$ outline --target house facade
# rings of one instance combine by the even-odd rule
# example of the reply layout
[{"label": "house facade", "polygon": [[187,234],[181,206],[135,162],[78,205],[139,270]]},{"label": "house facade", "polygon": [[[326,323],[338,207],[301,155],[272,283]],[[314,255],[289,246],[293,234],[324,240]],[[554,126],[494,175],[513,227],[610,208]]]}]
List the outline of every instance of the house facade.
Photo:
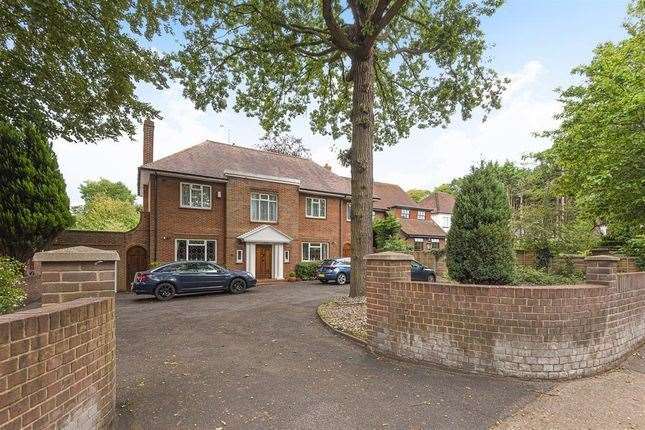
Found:
[{"label": "house facade", "polygon": [[[142,199],[141,222],[130,232],[65,231],[55,241],[52,248],[82,245],[118,251],[122,258],[118,265],[118,290],[125,290],[137,271],[146,270],[150,265],[179,260],[210,260],[234,269],[247,270],[259,279],[283,279],[300,261],[316,261],[330,257],[349,256],[351,252],[351,181],[310,160],[210,141],[206,141],[158,160],[154,159],[154,123],[147,119],[144,124],[143,163],[138,170],[138,192]],[[444,244],[446,234],[432,221],[431,212],[412,201],[400,187],[392,184],[376,183],[374,190],[374,208],[378,217],[389,211],[402,220],[402,233],[414,245],[427,249]]]}]

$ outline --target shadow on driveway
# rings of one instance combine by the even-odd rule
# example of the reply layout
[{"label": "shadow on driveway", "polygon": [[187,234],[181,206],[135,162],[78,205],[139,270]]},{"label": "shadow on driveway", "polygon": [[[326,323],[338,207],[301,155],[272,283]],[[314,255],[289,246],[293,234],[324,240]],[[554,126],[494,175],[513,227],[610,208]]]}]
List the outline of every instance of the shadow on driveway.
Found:
[{"label": "shadow on driveway", "polygon": [[353,428],[487,428],[548,389],[550,384],[462,374],[376,357],[361,347],[326,330],[315,316],[316,307],[323,299],[348,292],[348,288],[314,283],[288,283],[251,289],[243,295],[216,294],[175,298],[167,303],[127,294],[117,296],[117,429],[237,428],[324,429]]}]

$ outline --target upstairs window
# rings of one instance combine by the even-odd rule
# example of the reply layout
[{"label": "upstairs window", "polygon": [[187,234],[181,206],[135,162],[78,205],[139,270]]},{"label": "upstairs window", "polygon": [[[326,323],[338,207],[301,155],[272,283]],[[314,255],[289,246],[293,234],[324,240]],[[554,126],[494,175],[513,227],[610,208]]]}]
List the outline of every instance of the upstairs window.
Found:
[{"label": "upstairs window", "polygon": [[302,261],[320,261],[328,258],[328,243],[313,243],[303,242],[302,245]]},{"label": "upstairs window", "polygon": [[326,218],[326,198],[322,198],[306,197],[306,217],[311,218],[318,218],[322,219]]},{"label": "upstairs window", "polygon": [[417,212],[417,219],[420,220],[425,220],[425,211],[421,211],[421,210]]},{"label": "upstairs window", "polygon": [[440,220],[440,225],[444,230],[448,230],[450,228],[451,224],[451,215],[443,215]]},{"label": "upstairs window", "polygon": [[277,222],[277,197],[275,194],[265,193],[251,193],[251,221],[258,222]]},{"label": "upstairs window", "polygon": [[410,218],[410,210],[408,209],[401,209],[401,218],[408,219]]},{"label": "upstairs window", "polygon": [[182,183],[180,185],[181,192],[180,193],[180,207],[188,208],[207,209],[211,209],[211,186],[191,183]]},{"label": "upstairs window", "polygon": [[175,243],[175,257],[176,261],[216,261],[216,241],[212,240],[177,239]]}]

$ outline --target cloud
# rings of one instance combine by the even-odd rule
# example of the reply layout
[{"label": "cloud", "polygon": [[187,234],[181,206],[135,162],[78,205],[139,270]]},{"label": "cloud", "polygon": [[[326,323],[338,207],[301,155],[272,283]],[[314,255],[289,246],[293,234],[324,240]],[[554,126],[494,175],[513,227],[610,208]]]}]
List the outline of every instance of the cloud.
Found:
[{"label": "cloud", "polygon": [[[502,108],[490,114],[487,121],[482,123],[475,118],[467,122],[457,121],[445,129],[433,130],[414,130],[407,140],[374,155],[374,175],[376,180],[396,183],[405,188],[431,188],[466,173],[471,165],[482,159],[503,161],[507,159],[519,161],[524,153],[542,150],[549,146],[550,142],[532,136],[533,132],[553,128],[556,124],[552,117],[559,109],[551,88],[544,83],[549,71],[538,61],[529,61],[517,71],[506,74],[512,81],[503,98]],[[156,121],[155,134],[155,160],[208,139],[246,146],[255,146],[264,134],[257,120],[229,109],[221,113],[197,111],[191,102],[183,97],[180,86],[175,84],[163,92],[147,86],[140,87],[138,92],[142,99],[150,101],[161,111],[164,120]],[[84,180],[104,177],[114,181],[122,181],[136,193],[137,168],[142,162],[142,132],[140,128],[132,141],[128,138],[85,145],[56,141],[54,145],[72,203],[81,204],[78,187]],[[338,163],[331,138],[314,134],[309,130],[307,118],[301,117],[293,126],[292,134],[303,138],[303,143],[311,149],[313,160],[321,164],[329,163],[336,173],[348,176],[350,171]]]}]

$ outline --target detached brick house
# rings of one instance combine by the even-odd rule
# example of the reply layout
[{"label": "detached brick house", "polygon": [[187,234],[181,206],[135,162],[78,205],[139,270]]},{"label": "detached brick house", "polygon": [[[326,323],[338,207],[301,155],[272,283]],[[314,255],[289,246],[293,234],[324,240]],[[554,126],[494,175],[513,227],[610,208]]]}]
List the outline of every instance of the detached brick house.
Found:
[{"label": "detached brick house", "polygon": [[435,222],[434,208],[428,204],[424,205],[423,202],[417,203],[398,185],[379,182],[374,182],[374,193],[377,198],[374,203],[375,215],[381,217],[388,213],[398,219],[401,225],[401,235],[418,251],[443,248],[445,245],[446,231]]},{"label": "detached brick house", "polygon": [[[154,160],[154,122],[147,120],[144,125],[143,163],[138,170],[138,191],[142,199],[141,222],[130,232],[65,231],[55,241],[53,248],[82,245],[118,251],[122,257],[118,267],[118,290],[127,290],[135,272],[147,269],[151,262],[166,262],[178,260],[212,260],[230,268],[246,270],[260,279],[282,279],[301,261],[321,260],[328,257],[349,256],[351,249],[351,199],[350,180],[310,160],[210,141],[206,141],[158,160]],[[406,210],[417,219],[423,209],[415,203],[397,185],[377,183],[375,187],[375,210],[378,215],[390,210],[403,218]],[[402,218],[403,232],[413,242],[422,237],[424,241],[441,240],[442,230],[428,217],[423,225]]]}]

